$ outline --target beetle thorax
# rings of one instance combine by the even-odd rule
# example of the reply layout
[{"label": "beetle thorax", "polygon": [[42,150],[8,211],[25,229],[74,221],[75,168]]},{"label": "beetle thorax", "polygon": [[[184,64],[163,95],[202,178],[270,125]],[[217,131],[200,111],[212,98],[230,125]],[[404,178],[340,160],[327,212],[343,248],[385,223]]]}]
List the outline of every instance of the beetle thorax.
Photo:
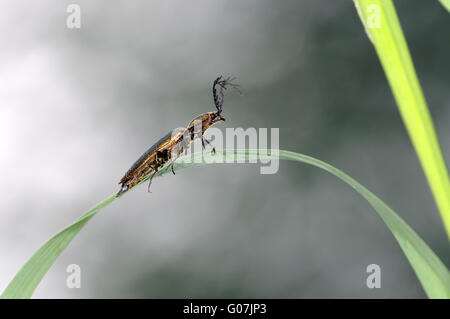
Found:
[{"label": "beetle thorax", "polygon": [[204,133],[204,131],[205,131],[211,126],[220,120],[216,120],[218,117],[215,112],[208,112],[198,116],[191,121],[188,126],[187,129],[191,131],[191,132],[196,131],[200,131],[200,127]]}]

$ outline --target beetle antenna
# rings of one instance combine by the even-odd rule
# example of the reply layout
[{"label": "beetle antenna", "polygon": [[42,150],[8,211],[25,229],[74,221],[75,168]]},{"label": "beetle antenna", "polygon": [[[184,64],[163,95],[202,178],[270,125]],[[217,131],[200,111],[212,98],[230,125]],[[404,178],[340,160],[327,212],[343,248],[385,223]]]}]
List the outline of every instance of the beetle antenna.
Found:
[{"label": "beetle antenna", "polygon": [[[243,94],[242,93],[239,88],[240,86],[237,84],[231,82],[237,78],[233,77],[229,77],[224,79],[223,80],[221,75],[214,81],[213,85],[213,89],[212,87],[214,102],[218,112],[216,113],[221,114],[222,110],[224,95],[224,90],[226,90],[228,85],[229,86],[235,89],[241,95]],[[216,87],[217,85],[219,89],[217,92]]]}]

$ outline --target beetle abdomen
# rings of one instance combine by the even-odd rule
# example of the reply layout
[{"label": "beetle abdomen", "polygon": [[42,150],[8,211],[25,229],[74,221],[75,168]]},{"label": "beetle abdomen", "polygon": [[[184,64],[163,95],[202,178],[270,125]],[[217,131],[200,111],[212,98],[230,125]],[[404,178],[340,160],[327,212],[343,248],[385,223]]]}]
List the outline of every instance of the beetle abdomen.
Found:
[{"label": "beetle abdomen", "polygon": [[185,128],[179,128],[169,132],[152,145],[146,152],[142,154],[136,162],[129,169],[119,182],[121,184],[121,188],[117,194],[117,197],[133,187],[147,177],[148,175],[162,166],[171,158],[171,151],[173,148],[182,138]]}]

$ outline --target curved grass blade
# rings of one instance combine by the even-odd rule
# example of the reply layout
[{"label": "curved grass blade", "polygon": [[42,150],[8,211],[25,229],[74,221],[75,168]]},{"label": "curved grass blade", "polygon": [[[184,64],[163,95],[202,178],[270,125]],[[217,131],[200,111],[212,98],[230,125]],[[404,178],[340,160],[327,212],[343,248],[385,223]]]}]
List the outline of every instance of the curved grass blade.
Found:
[{"label": "curved grass blade", "polygon": [[[450,240],[450,181],[448,172],[431,117],[409,51],[404,35],[393,4],[392,0],[354,0],[358,13],[368,36],[375,48],[391,88],[412,143],[418,156],[443,221],[447,234]],[[449,1],[441,1],[443,5],[448,5]]]},{"label": "curved grass blade", "polygon": [[[317,159],[308,156],[293,152],[278,150],[218,150],[215,156],[205,152],[196,153],[180,158],[175,164],[175,170],[213,163],[230,163],[238,159],[242,160],[259,159],[277,159],[288,160],[306,163],[317,167],[329,172],[344,181],[362,195],[378,213],[394,235],[418,277],[425,291],[430,298],[450,298],[450,273],[442,262],[426,244],[398,215],[376,196],[348,175],[334,167]],[[91,209],[71,225],[61,231],[44,244],[28,261],[20,270],[0,297],[5,298],[30,298],[43,277],[54,262],[74,237],[89,220],[104,207],[112,203],[117,198],[113,195]],[[170,171],[169,165],[159,170],[158,175],[162,175]],[[185,161],[190,158],[190,163]]]},{"label": "curved grass blade", "polygon": [[450,12],[450,0],[439,0],[442,5]]}]

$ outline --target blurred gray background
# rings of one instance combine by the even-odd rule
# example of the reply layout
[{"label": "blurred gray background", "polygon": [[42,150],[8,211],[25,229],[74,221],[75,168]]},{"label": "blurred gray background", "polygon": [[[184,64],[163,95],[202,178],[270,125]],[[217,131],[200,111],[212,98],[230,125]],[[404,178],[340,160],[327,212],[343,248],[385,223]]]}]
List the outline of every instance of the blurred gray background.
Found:
[{"label": "blurred gray background", "polygon": [[[0,3],[0,189],[0,290],[4,289],[17,271],[40,245],[95,204],[118,190],[117,182],[138,156],[170,129],[186,125],[197,114],[213,110],[210,86],[216,75],[236,75],[244,93],[242,97],[230,91],[225,98],[224,113],[228,121],[218,127],[280,127],[280,148],[299,152],[322,159],[350,174],[396,210],[425,240],[448,266],[450,262],[448,243],[437,209],[377,58],[363,30],[352,1],[249,1],[42,1],[38,3],[18,0]],[[224,298],[228,297],[271,298],[421,298],[426,297],[413,271],[393,237],[375,211],[357,193],[331,175],[302,163],[282,162],[276,175],[260,175],[258,164],[200,166],[154,180],[151,196],[142,185],[105,209],[87,224],[49,271],[33,296],[41,298],[163,298],[177,297]],[[394,1],[448,162],[450,158],[450,40],[450,16],[437,1]],[[79,264],[82,271],[82,289],[66,288],[67,264]],[[381,289],[366,288],[366,266],[373,263],[381,265]],[[66,28],[67,7],[71,2],[81,5],[81,29]]]}]

